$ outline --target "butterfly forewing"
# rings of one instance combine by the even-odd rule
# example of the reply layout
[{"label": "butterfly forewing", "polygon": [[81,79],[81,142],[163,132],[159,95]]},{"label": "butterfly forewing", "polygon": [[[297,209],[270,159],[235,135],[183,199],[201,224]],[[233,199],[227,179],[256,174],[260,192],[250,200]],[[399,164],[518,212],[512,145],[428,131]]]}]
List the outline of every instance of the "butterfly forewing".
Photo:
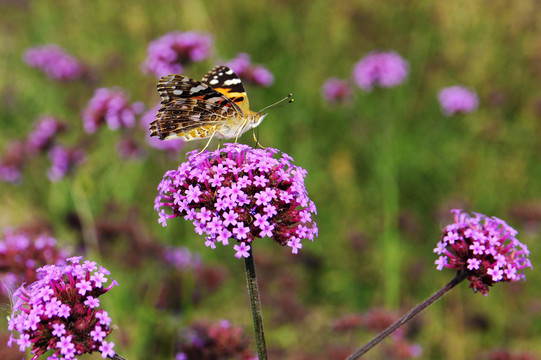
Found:
[{"label": "butterfly forewing", "polygon": [[217,91],[223,94],[234,102],[240,109],[244,115],[248,114],[250,111],[248,98],[241,80],[238,75],[229,68],[225,66],[217,66],[207,73],[202,80],[203,83],[207,84]]}]

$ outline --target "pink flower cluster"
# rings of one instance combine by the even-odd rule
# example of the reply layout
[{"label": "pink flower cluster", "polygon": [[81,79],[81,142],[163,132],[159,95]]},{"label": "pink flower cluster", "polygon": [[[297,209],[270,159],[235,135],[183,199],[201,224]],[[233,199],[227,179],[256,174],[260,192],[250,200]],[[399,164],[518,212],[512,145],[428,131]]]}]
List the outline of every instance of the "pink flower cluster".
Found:
[{"label": "pink flower cluster", "polygon": [[56,239],[40,231],[26,230],[6,230],[2,239],[0,239],[0,285],[0,293],[6,295],[18,287],[25,282],[33,282],[37,280],[35,269],[48,264],[63,264],[67,255],[67,251],[57,248]]},{"label": "pink flower cluster", "polygon": [[[286,154],[282,154],[280,159],[273,158],[279,151],[275,149],[254,149],[246,145],[236,144],[225,144],[224,148],[212,152],[206,151],[188,153],[188,159],[175,170],[167,171],[159,185],[154,208],[159,214],[159,222],[165,227],[168,219],[180,217],[193,222],[196,234],[206,235],[205,245],[214,249],[217,242],[227,246],[230,239],[235,239],[236,258],[248,257],[251,243],[256,238],[270,237],[283,246],[287,244],[295,254],[301,248],[303,239],[313,240],[318,231],[311,215],[317,213],[314,203],[308,198],[304,183],[306,170],[292,164],[293,159]],[[167,214],[163,208],[168,208],[171,213]]]},{"label": "pink flower cluster", "polygon": [[82,112],[84,130],[88,133],[94,133],[104,122],[112,130],[116,130],[122,127],[132,128],[136,123],[135,115],[140,113],[144,110],[142,103],[138,103],[130,104],[127,95],[119,88],[101,88],[96,90],[93,97],[91,98],[86,107]]},{"label": "pink flower cluster", "polygon": [[467,272],[471,287],[475,292],[479,291],[486,296],[490,286],[497,282],[508,281],[517,281],[524,278],[523,269],[527,267],[533,268],[531,262],[528,258],[529,252],[527,247],[515,238],[518,232],[501,219],[494,217],[490,218],[482,214],[474,213],[473,217],[461,210],[452,210],[455,216],[455,222],[445,227],[443,231],[442,239],[433,251],[440,256],[435,262],[437,269],[441,270],[445,267]]},{"label": "pink flower cluster", "polygon": [[159,77],[171,74],[182,74],[184,66],[192,62],[202,61],[212,55],[213,49],[213,38],[209,35],[203,34],[196,32],[181,32],[175,31],[167,34],[151,42],[148,47],[147,52],[147,57],[142,66],[144,72],[153,74]]},{"label": "pink flower cluster", "polygon": [[48,154],[51,161],[51,166],[46,174],[51,182],[56,182],[62,179],[76,167],[82,164],[86,161],[86,153],[83,149],[73,148],[67,148],[58,144],[50,150]]},{"label": "pink flower cluster", "polygon": [[353,77],[358,86],[365,91],[370,91],[374,86],[387,87],[393,87],[402,83],[408,75],[409,71],[409,65],[407,61],[402,58],[399,54],[393,51],[385,52],[373,51],[360,60],[354,67],[353,73]]},{"label": "pink flower cluster", "polygon": [[468,113],[476,110],[479,104],[479,100],[477,94],[473,91],[463,86],[453,86],[451,87],[443,88],[438,94],[438,98],[442,111],[446,116],[450,116],[456,113]]},{"label": "pink flower cluster", "polygon": [[41,116],[38,120],[33,131],[28,134],[26,142],[27,151],[30,153],[37,153],[45,150],[51,147],[57,135],[66,129],[66,125],[54,117],[50,116]]},{"label": "pink flower cluster", "polygon": [[210,359],[221,360],[231,359],[242,360],[256,360],[257,358],[250,350],[250,341],[248,337],[243,334],[242,328],[233,326],[225,319],[216,324],[195,324],[181,331],[181,338],[177,347],[178,351],[174,360]]},{"label": "pink flower cluster", "polygon": [[42,355],[50,351],[54,353],[47,359],[62,360],[75,359],[75,356],[100,350],[102,358],[113,357],[115,353],[113,349],[114,343],[104,340],[111,332],[111,319],[105,310],[99,309],[100,303],[98,297],[109,291],[112,287],[119,284],[113,279],[109,286],[103,287],[108,280],[109,271],[92,261],[85,261],[80,265],[81,257],[74,257],[66,260],[72,264],[65,266],[48,265],[37,270],[40,274],[41,279],[26,287],[22,286],[13,294],[13,312],[8,321],[8,329],[13,332],[17,332],[21,335],[17,338],[12,334],[8,342],[8,346],[18,344],[20,351],[24,352],[26,348],[30,348],[33,355],[32,360],[36,360]]},{"label": "pink flower cluster", "polygon": [[239,53],[237,57],[224,64],[231,69],[244,81],[252,83],[256,85],[263,86],[270,86],[274,81],[274,77],[272,73],[266,68],[260,65],[253,65],[251,62],[250,55],[243,53]]},{"label": "pink flower cluster", "polygon": [[63,49],[56,45],[46,45],[28,49],[23,56],[23,60],[30,66],[41,70],[46,73],[49,78],[56,80],[65,81],[74,80],[80,78],[84,69],[82,65],[77,59],[70,55]]},{"label": "pink flower cluster", "polygon": [[338,102],[346,100],[350,98],[352,94],[352,89],[350,85],[347,81],[336,78],[329,78],[324,84],[322,88],[322,92],[323,98],[329,101],[334,102]]}]

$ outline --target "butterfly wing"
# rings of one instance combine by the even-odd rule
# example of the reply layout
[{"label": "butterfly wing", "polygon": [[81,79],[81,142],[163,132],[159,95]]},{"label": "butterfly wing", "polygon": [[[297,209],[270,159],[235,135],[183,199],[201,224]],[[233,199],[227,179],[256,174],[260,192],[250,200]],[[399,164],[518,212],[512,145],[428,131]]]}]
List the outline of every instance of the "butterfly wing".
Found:
[{"label": "butterfly wing", "polygon": [[229,99],[223,94],[215,90],[207,84],[198,81],[181,75],[170,75],[162,77],[158,84],[158,91],[161,97],[161,106],[154,121],[150,124],[151,136],[157,136],[162,140],[180,137],[187,141],[197,139],[207,138],[213,135],[216,130],[230,118],[238,116],[240,109]]},{"label": "butterfly wing", "polygon": [[244,88],[241,80],[237,74],[227,66],[219,65],[214,68],[206,74],[202,80],[202,83],[206,84],[213,88],[216,91],[222,94],[229,99],[239,108],[242,114],[246,115],[250,113],[248,97]]}]

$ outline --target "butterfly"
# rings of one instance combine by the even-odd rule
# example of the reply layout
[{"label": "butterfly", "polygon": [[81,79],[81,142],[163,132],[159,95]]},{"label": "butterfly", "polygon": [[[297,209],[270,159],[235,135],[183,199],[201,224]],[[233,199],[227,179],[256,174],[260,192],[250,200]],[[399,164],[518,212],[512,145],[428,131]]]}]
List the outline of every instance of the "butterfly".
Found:
[{"label": "butterfly", "polygon": [[221,65],[214,68],[204,76],[202,80],[198,81],[182,75],[170,75],[162,77],[159,82],[157,88],[161,98],[161,107],[158,112],[155,120],[150,123],[151,136],[157,136],[162,140],[181,138],[187,141],[209,138],[209,142],[215,136],[222,139],[237,138],[245,132],[258,126],[267,114],[251,111],[245,89],[239,76],[226,66]]}]

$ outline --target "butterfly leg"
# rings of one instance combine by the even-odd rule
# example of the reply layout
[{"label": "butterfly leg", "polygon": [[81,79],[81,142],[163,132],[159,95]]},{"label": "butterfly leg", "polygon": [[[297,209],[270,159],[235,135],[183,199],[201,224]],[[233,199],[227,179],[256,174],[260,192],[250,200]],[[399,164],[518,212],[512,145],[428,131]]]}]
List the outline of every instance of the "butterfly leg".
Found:
[{"label": "butterfly leg", "polygon": [[207,149],[210,143],[217,131],[214,131],[213,133],[207,142],[205,146],[198,154],[200,154]]},{"label": "butterfly leg", "polygon": [[260,147],[262,149],[266,149],[266,147],[262,146],[259,141],[258,136],[256,136],[255,130],[253,127],[252,131],[253,135],[253,138],[256,144],[256,147]]}]

